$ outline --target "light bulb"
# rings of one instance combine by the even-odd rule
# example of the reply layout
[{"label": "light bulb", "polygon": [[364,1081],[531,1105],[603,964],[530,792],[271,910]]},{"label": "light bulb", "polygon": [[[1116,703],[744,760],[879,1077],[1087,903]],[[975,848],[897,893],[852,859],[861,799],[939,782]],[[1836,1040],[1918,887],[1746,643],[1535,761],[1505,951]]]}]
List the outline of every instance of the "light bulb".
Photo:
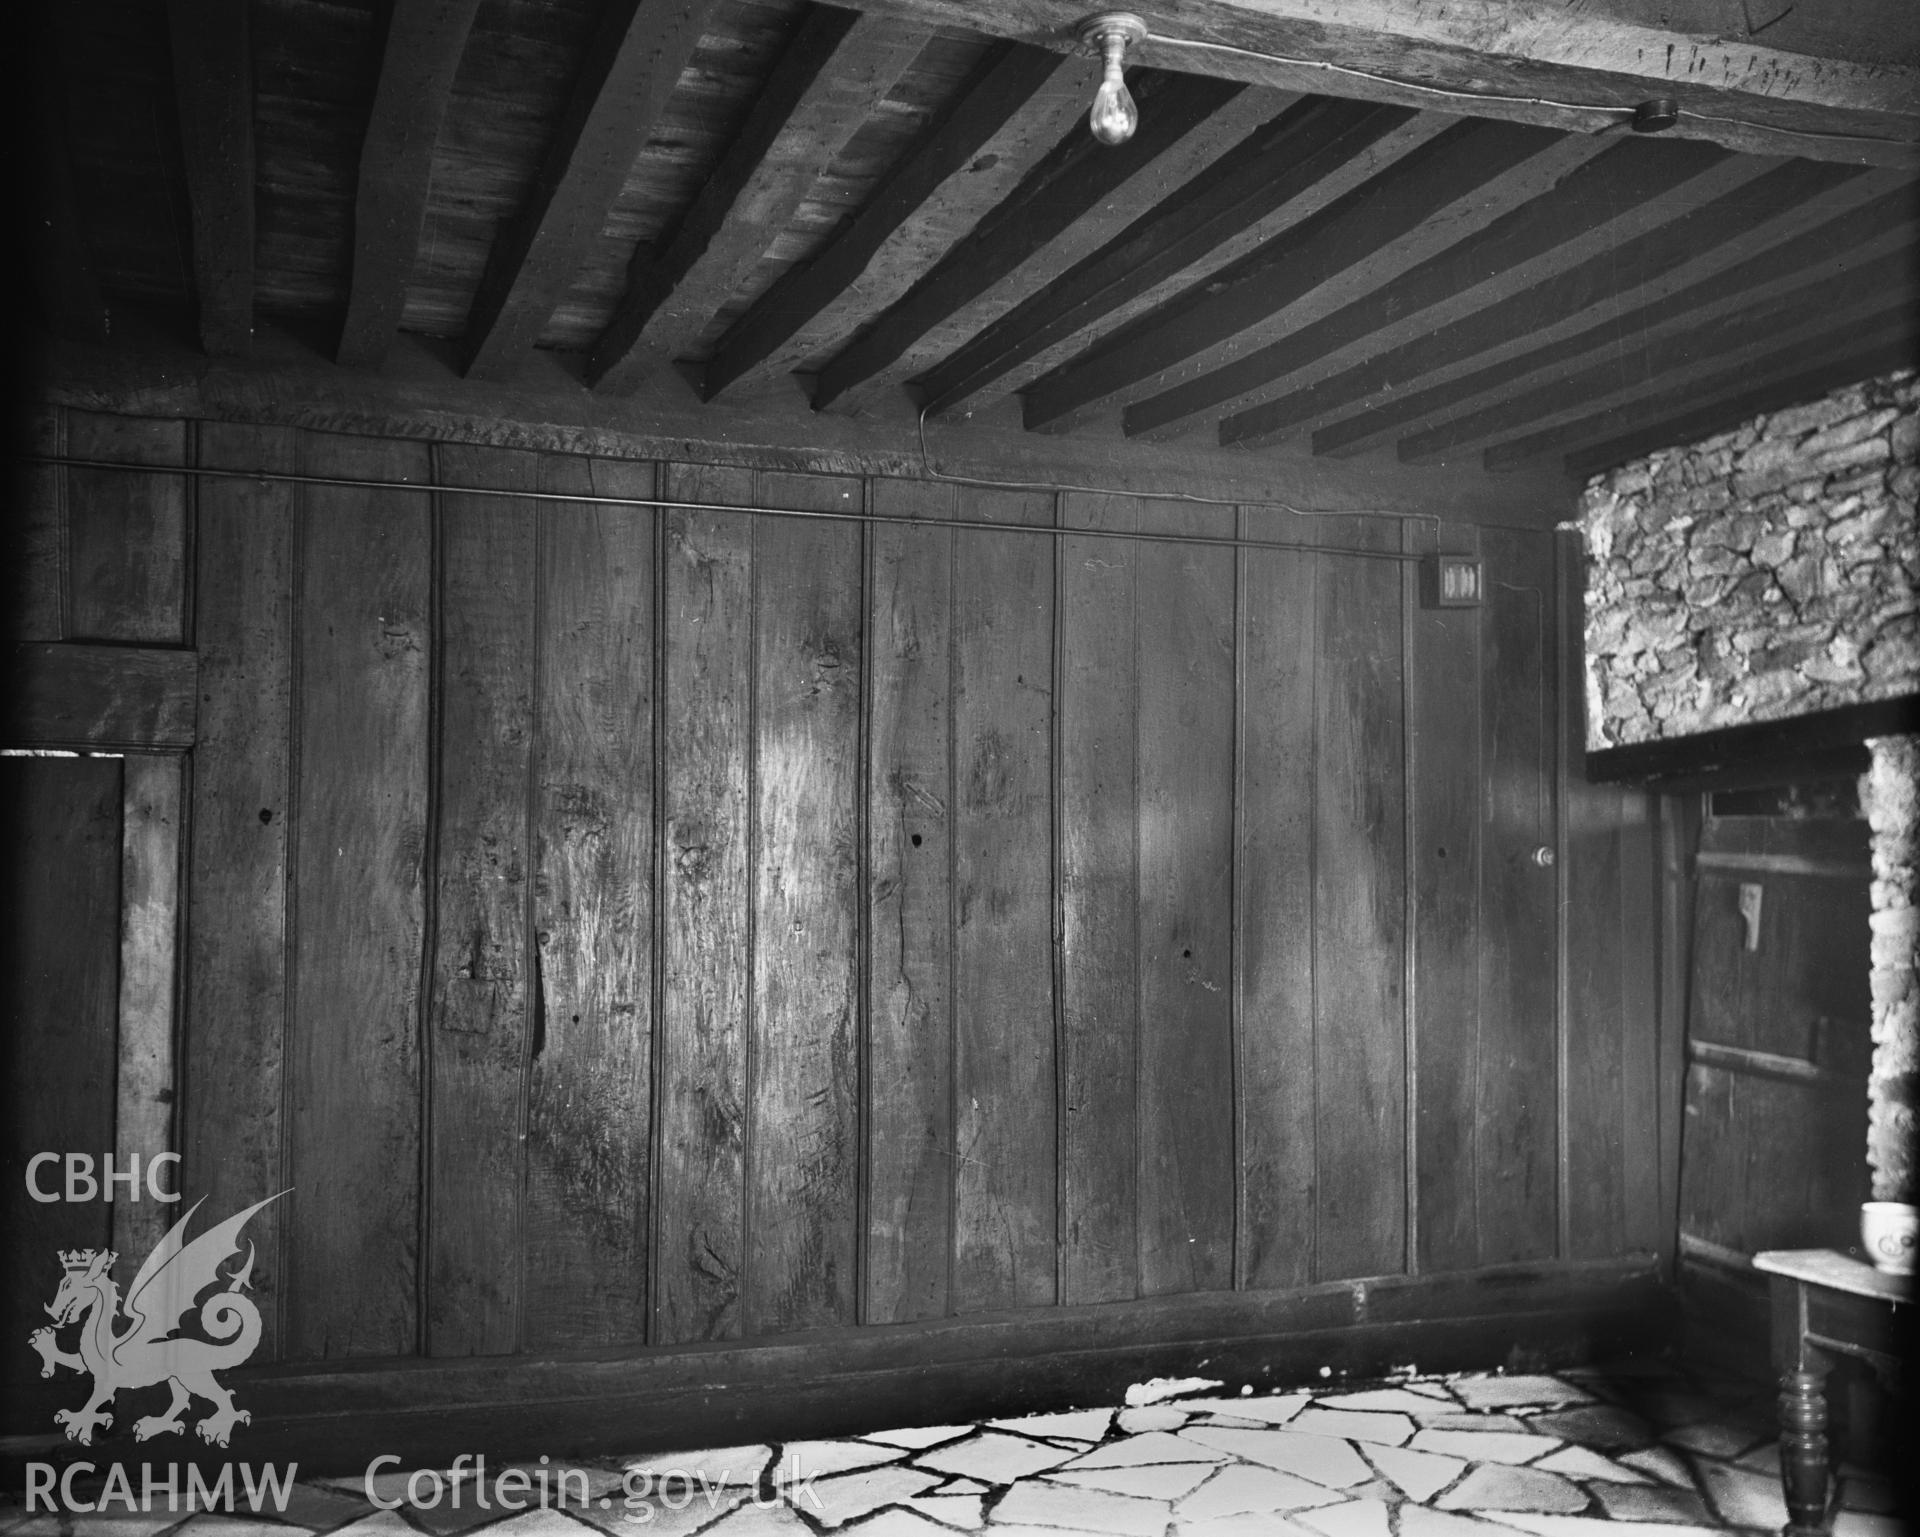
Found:
[{"label": "light bulb", "polygon": [[1130,139],[1138,127],[1138,109],[1123,80],[1123,62],[1128,46],[1147,37],[1145,21],[1129,13],[1104,13],[1087,19],[1078,30],[1083,43],[1103,56],[1103,77],[1089,113],[1089,127],[1096,138],[1106,145],[1119,145]]},{"label": "light bulb", "polygon": [[1138,109],[1124,82],[1121,59],[1126,46],[1125,37],[1110,33],[1102,40],[1105,56],[1103,79],[1096,93],[1089,115],[1090,128],[1095,137],[1106,145],[1119,145],[1130,139],[1138,127]]}]

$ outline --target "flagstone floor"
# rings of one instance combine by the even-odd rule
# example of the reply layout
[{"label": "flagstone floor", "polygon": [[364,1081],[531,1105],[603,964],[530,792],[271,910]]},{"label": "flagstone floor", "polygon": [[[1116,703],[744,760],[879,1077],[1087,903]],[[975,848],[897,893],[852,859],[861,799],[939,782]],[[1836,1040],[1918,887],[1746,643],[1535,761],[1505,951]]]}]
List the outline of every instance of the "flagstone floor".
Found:
[{"label": "flagstone floor", "polygon": [[[791,1537],[948,1537],[959,1531],[990,1537],[1695,1537],[1703,1534],[1777,1532],[1784,1522],[1768,1392],[1650,1364],[1542,1375],[1467,1375],[1254,1396],[1211,1396],[1212,1384],[1141,1384],[1129,1406],[882,1432],[863,1437],[596,1461],[571,1470],[527,1465],[529,1510],[507,1515],[497,1504],[499,1469],[485,1475],[496,1499],[478,1509],[470,1481],[457,1508],[442,1475],[404,1473],[299,1484],[274,1522],[255,1516],[45,1516],[10,1503],[0,1524],[7,1537],[290,1537],[289,1527],[346,1537],[454,1537],[484,1527],[489,1537]],[[1843,1466],[1832,1537],[1900,1537],[1884,1480]],[[537,1509],[539,1479],[561,1497]]]}]

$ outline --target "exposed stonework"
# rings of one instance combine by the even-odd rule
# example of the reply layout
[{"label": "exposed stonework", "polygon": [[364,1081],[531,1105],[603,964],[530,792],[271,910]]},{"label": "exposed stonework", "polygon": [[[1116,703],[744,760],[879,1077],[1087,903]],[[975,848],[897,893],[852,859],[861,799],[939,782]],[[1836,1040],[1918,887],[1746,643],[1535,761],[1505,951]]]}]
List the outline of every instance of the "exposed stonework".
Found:
[{"label": "exposed stonework", "polygon": [[1873,1059],[1869,1083],[1868,1155],[1874,1200],[1914,1202],[1920,1191],[1914,1172],[1916,1100],[1920,1095],[1920,981],[1915,972],[1916,940],[1920,933],[1920,769],[1920,737],[1894,737],[1871,741],[1872,765],[1860,782],[1861,803],[1871,831],[1873,868],[1871,976]]},{"label": "exposed stonework", "polygon": [[1582,500],[1587,556],[1586,656],[1589,748],[1635,743],[1909,693],[1920,688],[1920,530],[1915,524],[1920,484],[1920,376],[1910,372],[1841,389],[1821,400],[1774,413],[1701,443],[1661,452],[1593,479]]}]

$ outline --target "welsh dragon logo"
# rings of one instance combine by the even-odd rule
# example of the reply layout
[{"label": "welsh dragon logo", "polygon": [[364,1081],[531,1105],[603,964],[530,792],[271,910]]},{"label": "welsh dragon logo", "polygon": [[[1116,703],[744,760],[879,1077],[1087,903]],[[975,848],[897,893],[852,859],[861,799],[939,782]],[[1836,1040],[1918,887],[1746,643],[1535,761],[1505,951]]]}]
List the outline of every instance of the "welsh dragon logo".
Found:
[{"label": "welsh dragon logo", "polygon": [[[122,1304],[111,1273],[118,1256],[110,1251],[61,1251],[64,1278],[47,1310],[55,1326],[36,1329],[27,1342],[41,1357],[43,1379],[62,1366],[93,1376],[93,1392],[83,1409],[57,1411],[54,1417],[72,1441],[91,1445],[94,1430],[111,1428],[112,1416],[103,1410],[119,1390],[169,1383],[173,1397],[166,1413],[138,1418],[133,1427],[136,1440],[185,1430],[183,1414],[196,1396],[210,1401],[214,1411],[194,1427],[205,1442],[226,1448],[234,1426],[251,1421],[213,1374],[245,1362],[257,1346],[262,1329],[258,1308],[243,1292],[249,1288],[255,1253],[249,1241],[246,1262],[223,1279],[219,1267],[239,1250],[240,1228],[278,1194],[245,1209],[189,1242],[184,1232],[201,1202],[196,1202],[147,1256]],[[176,1334],[201,1292],[224,1279],[228,1282],[199,1308],[198,1324],[210,1341]],[[77,1354],[59,1349],[55,1331],[78,1320],[81,1327]],[[116,1328],[122,1311],[129,1322]]]}]

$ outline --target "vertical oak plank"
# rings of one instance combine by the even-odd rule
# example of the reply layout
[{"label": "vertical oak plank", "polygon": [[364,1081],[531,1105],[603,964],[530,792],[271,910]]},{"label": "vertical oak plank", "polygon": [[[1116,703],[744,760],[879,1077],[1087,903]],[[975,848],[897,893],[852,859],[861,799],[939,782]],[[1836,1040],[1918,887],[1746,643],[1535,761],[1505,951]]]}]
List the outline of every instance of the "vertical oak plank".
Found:
[{"label": "vertical oak plank", "polygon": [[[746,1331],[754,1335],[856,1322],[860,1124],[858,1086],[862,534],[860,524],[763,518],[754,525],[754,988],[748,1148]],[[859,480],[766,474],[758,492],[765,505],[824,511],[864,511]]]},{"label": "vertical oak plank", "polygon": [[[1056,1300],[1056,1057],[1052,938],[1052,717],[1054,554],[1048,538],[976,531],[965,536],[955,558],[953,734],[956,762],[955,882],[956,1156],[955,1311],[1048,1305]],[[1054,509],[1047,495],[962,489],[961,518],[992,522],[1049,523]]]},{"label": "vertical oak plank", "polygon": [[[427,492],[315,486],[306,490],[300,524],[296,664],[296,759],[291,922],[295,935],[289,983],[290,1171],[287,1355],[300,1358],[410,1354],[419,1346],[421,989],[427,825],[431,506]],[[431,474],[425,445],[303,433],[302,469],[313,474],[427,484]]]},{"label": "vertical oak plank", "polygon": [[[868,1193],[865,1317],[869,1322],[902,1322],[942,1317],[947,1311],[952,1224],[953,1088],[952,931],[950,776],[951,589],[955,535],[944,529],[870,526],[868,905],[870,1042],[867,1085]],[[876,514],[948,519],[954,510],[952,488],[884,478],[873,483]]]},{"label": "vertical oak plank", "polygon": [[[752,946],[749,758],[752,729],[752,529],[743,518],[668,508],[663,559],[664,730],[664,989],[659,1034],[659,1129],[654,1298],[659,1344],[736,1338],[741,1334],[745,1116]],[[664,470],[664,497],[743,504],[753,493],[752,474],[743,470],[670,465]]]},{"label": "vertical oak plank", "polygon": [[[1140,967],[1141,1182],[1139,1208],[1141,1291],[1146,1294],[1231,1288],[1234,1279],[1235,1169],[1232,898],[1234,865],[1235,559],[1232,550],[1149,545],[1143,547],[1137,590]],[[1233,537],[1235,509],[1146,502],[1139,513],[1143,528]]]},{"label": "vertical oak plank", "polygon": [[[528,1349],[577,1347],[646,1339],[653,1009],[654,511],[641,507],[548,502],[539,508],[536,766],[533,816],[536,1001],[527,1119],[526,1274],[523,1343]],[[547,454],[540,463],[542,491],[644,498],[654,494],[653,465]]]},{"label": "vertical oak plank", "polygon": [[[1417,594],[1410,615],[1408,727],[1412,742],[1410,878],[1414,884],[1413,919],[1417,1264],[1422,1271],[1468,1269],[1477,1263],[1475,1103],[1480,1035],[1478,873],[1480,854],[1481,719],[1480,610],[1420,608]],[[1462,555],[1478,553],[1477,531],[1469,525],[1404,525],[1404,547]]]},{"label": "vertical oak plank", "polygon": [[[69,583],[67,639],[178,644],[186,641],[187,490],[184,476],[119,470],[70,468],[66,472],[66,524]],[[186,458],[187,424],[178,420],[151,420],[71,410],[67,414],[66,451],[71,457],[132,464],[183,465]]]},{"label": "vertical oak plank", "polygon": [[[530,1038],[529,830],[534,714],[535,503],[442,490],[438,510],[438,730],[435,897],[430,1014],[428,1351],[435,1356],[507,1353],[519,1344],[526,1087]],[[539,484],[539,456],[520,451],[443,445],[437,466],[440,485],[536,491]]]},{"label": "vertical oak plank", "polygon": [[[176,991],[185,759],[176,755],[130,755],[123,762],[118,1050],[114,1140],[121,1170],[138,1168],[144,1177],[154,1155],[174,1149]],[[120,1252],[149,1254],[179,1213],[157,1201],[142,1186],[128,1195],[124,1186],[114,1187],[113,1243]]]},{"label": "vertical oak plank", "polygon": [[[1317,1273],[1320,1280],[1395,1273],[1405,1264],[1404,766],[1402,693],[1401,576],[1398,564],[1347,555],[1316,556],[1319,674],[1316,682],[1317,784],[1315,812],[1315,1072]],[[1399,529],[1380,520],[1324,520],[1321,539],[1367,550],[1398,549]]]},{"label": "vertical oak plank", "polygon": [[[1140,1293],[1140,1030],[1139,947],[1140,890],[1139,711],[1136,594],[1144,546],[1132,540],[1071,537],[1060,541],[1060,754],[1063,1113],[1061,1156],[1065,1303],[1129,1300]],[[1140,521],[1138,500],[1073,493],[1063,498],[1062,520],[1070,528],[1134,530]]]},{"label": "vertical oak plank", "polygon": [[[289,944],[287,885],[292,796],[294,527],[301,492],[289,484],[220,477],[200,481],[196,507],[194,633],[201,693],[193,766],[186,930],[187,981],[183,1057],[190,1070],[180,1129],[185,1194],[221,1218],[276,1193],[288,1183],[284,1155]],[[251,1219],[246,1232],[257,1249],[252,1281],[264,1332],[254,1359],[269,1362],[280,1354],[288,1202],[276,1202]],[[202,465],[284,472],[300,469],[299,438],[293,429],[202,423],[197,446]]]},{"label": "vertical oak plank", "polygon": [[1535,863],[1535,850],[1554,845],[1551,655],[1548,638],[1553,580],[1551,534],[1488,529],[1483,534],[1488,590],[1484,609],[1483,814],[1481,985],[1481,1050],[1476,1114],[1478,1251],[1481,1265],[1543,1257],[1557,1247],[1556,873]]},{"label": "vertical oak plank", "polygon": [[[1315,1277],[1317,1162],[1314,1020],[1316,1015],[1314,814],[1317,778],[1315,663],[1318,629],[1315,555],[1246,549],[1240,557],[1239,637],[1241,685],[1236,735],[1241,799],[1236,864],[1236,982],[1240,1023],[1237,1074],[1242,1139],[1239,1282],[1250,1289],[1301,1286]],[[1304,542],[1303,524],[1285,513],[1249,510],[1241,515],[1245,535],[1271,541]]]}]

